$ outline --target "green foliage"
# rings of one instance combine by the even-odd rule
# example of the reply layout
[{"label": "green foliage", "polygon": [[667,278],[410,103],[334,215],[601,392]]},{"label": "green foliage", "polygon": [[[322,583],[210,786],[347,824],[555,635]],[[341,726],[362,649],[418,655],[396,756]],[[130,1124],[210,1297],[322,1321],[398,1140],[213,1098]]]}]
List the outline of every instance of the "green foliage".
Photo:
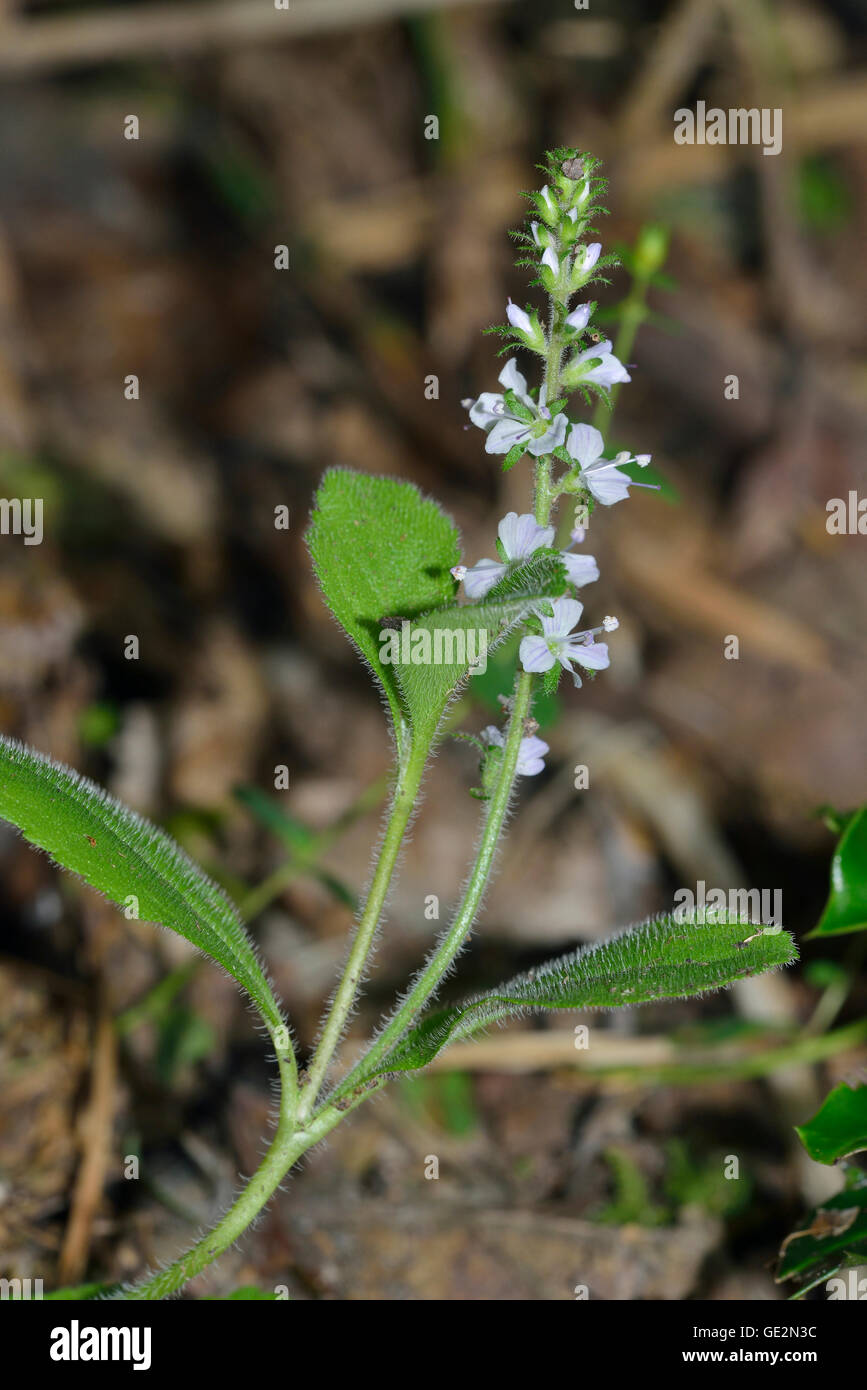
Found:
[{"label": "green foliage", "polygon": [[782,1245],[776,1279],[779,1284],[793,1278],[806,1282],[809,1287],[832,1276],[840,1268],[867,1262],[867,1182],[864,1175],[853,1171],[853,1180],[843,1191],[831,1197],[809,1215],[804,1226],[786,1238]]},{"label": "green foliage", "polygon": [[117,905],[124,906],[132,896],[138,900],[138,916],[178,932],[224,968],[251,996],[272,1034],[283,1026],[280,1010],[257,959],[255,949],[229,899],[167,835],[126,808],[85,778],[5,737],[0,737],[0,817],[15,825],[30,843],[46,851],[57,863],[81,877]]},{"label": "green foliage", "polygon": [[316,845],[317,833],[255,786],[239,785],[234,790],[234,797],[246,807],[257,820],[289,849],[291,853],[303,855],[311,852]]},{"label": "green foliage", "polygon": [[317,577],[329,608],[369,665],[388,699],[400,753],[405,751],[406,731],[400,692],[394,668],[380,661],[380,634],[383,619],[396,617],[410,619],[452,599],[456,585],[449,571],[459,561],[458,534],[451,520],[434,501],[426,498],[411,483],[334,468],[325,474],[318,491],[307,539]]},{"label": "green foliage", "polygon": [[[481,602],[436,609],[409,623],[405,633],[393,633],[400,658],[394,665],[406,715],[419,746],[427,745],[435,735],[444,712],[457,688],[473,671],[466,659],[415,662],[411,659],[416,644],[428,640],[433,654],[439,641],[441,656],[451,655],[450,642],[455,639],[455,650],[467,655],[468,647],[460,638],[473,632],[475,655],[493,650],[547,598],[562,593],[566,584],[565,568],[555,552],[538,552],[509,571]],[[411,660],[403,660],[405,652]]]},{"label": "green foliage", "polygon": [[637,1163],[625,1149],[611,1146],[605,1153],[605,1158],[611,1168],[614,1187],[612,1199],[596,1214],[595,1219],[599,1223],[616,1225],[635,1224],[658,1227],[666,1222],[669,1215],[666,1209],[652,1201],[647,1182]]},{"label": "green foliage", "polygon": [[606,1008],[691,996],[730,985],[738,979],[791,963],[798,957],[793,939],[787,932],[763,930],[739,922],[690,920],[682,922],[669,915],[649,920],[609,940],[580,949],[455,1006],[442,1009],[416,1024],[370,1072],[361,1067],[348,1090],[382,1075],[424,1068],[448,1044],[468,1037],[496,1021],[533,1010]]},{"label": "green foliage", "polygon": [[473,1132],[481,1121],[475,1101],[473,1077],[469,1074],[458,1070],[430,1074],[412,1079],[404,1078],[401,1084],[400,1101],[416,1119],[428,1126],[433,1125],[456,1137],[463,1137]]},{"label": "green foliage", "polygon": [[119,1289],[120,1285],[111,1285],[106,1283],[93,1282],[75,1286],[71,1286],[43,1294],[43,1301],[98,1301],[105,1297],[109,1296],[112,1291]]},{"label": "green foliage", "polygon": [[862,808],[848,820],[832,859],[830,895],[820,921],[807,939],[849,933],[867,928],[867,808]]},{"label": "green foliage", "polygon": [[699,1161],[682,1140],[676,1138],[669,1141],[666,1146],[667,1165],[664,1186],[665,1194],[676,1210],[685,1206],[698,1207],[719,1219],[731,1217],[749,1204],[752,1187],[750,1175],[743,1173],[736,1180],[725,1177],[725,1155],[718,1153]]},{"label": "green foliage", "polygon": [[213,1052],[216,1040],[214,1031],[206,1019],[191,1008],[180,1005],[167,1011],[159,1022],[155,1062],[160,1081],[168,1088],[174,1087],[179,1073],[201,1061]]},{"label": "green foliage", "polygon": [[227,1295],[209,1297],[203,1301],[283,1301],[277,1299],[277,1294],[273,1292],[266,1292],[253,1285],[242,1286]]},{"label": "green foliage", "polygon": [[823,155],[814,155],[803,158],[798,169],[798,184],[797,191],[800,217],[803,224],[809,231],[827,235],[839,230],[852,215],[853,201],[849,187],[834,163]]},{"label": "green foliage", "polygon": [[832,1164],[855,1153],[867,1149],[867,1085],[861,1084],[852,1088],[843,1081],[830,1092],[815,1115],[802,1126],[797,1126],[796,1130],[809,1156],[817,1162]]},{"label": "green foliage", "polygon": [[116,734],[120,726],[120,716],[117,707],[107,702],[96,702],[89,705],[83,710],[79,720],[79,735],[83,743],[90,747],[103,747]]},{"label": "green foliage", "polygon": [[[512,692],[518,645],[518,635],[513,635],[489,655],[487,670],[473,677],[470,686],[470,693],[486,710],[494,713],[499,717],[503,711],[498,696],[509,696]],[[534,697],[532,712],[542,732],[556,724],[561,714],[561,703],[556,696],[546,696],[542,690]]]}]

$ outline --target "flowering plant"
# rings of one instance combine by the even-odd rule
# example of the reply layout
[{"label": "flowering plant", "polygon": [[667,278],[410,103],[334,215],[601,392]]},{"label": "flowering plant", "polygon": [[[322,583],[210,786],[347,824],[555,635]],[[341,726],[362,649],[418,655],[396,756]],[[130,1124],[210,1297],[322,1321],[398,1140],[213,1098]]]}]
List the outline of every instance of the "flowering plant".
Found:
[{"label": "flowering plant", "polygon": [[[580,551],[586,528],[577,525],[566,551],[556,545],[554,514],[564,495],[586,515],[625,499],[636,484],[625,466],[647,464],[649,455],[620,455],[607,461],[600,431],[570,417],[570,397],[588,405],[631,377],[606,340],[591,327],[596,305],[586,294],[616,262],[592,236],[604,185],[595,159],[572,148],[549,154],[543,188],[528,194],[532,214],[518,237],[521,264],[548,298],[545,327],[536,308],[509,303],[500,333],[507,355],[520,350],[541,363],[541,381],[531,388],[512,355],[498,378],[503,390],[466,403],[471,423],[486,433],[485,447],[510,470],[528,455],[533,469],[532,512],[507,514],[498,525],[497,558],[461,563],[457,531],[442,509],[407,482],[336,469],[327,473],[319,487],[307,541],[326,604],[371,669],[388,705],[395,752],[391,800],[365,900],[314,1049],[304,1068],[263,966],[233,904],[170,839],[85,780],[9,738],[0,741],[0,816],[128,912],[178,931],[232,975],[254,1003],[273,1044],[281,1086],[276,1128],[260,1167],[213,1230],[169,1266],[112,1295],[148,1301],[172,1294],[231,1245],[261,1210],[295,1162],[392,1077],[422,1068],[454,1039],[468,1037],[491,1022],[530,1010],[605,1008],[692,995],[794,960],[794,943],[779,927],[745,933],[739,920],[662,916],[449,1007],[425,1012],[472,930],[488,885],[518,778],[542,775],[549,748],[538,736],[531,709],[538,689],[553,691],[565,669],[577,685],[610,665],[607,637],[618,629],[616,617],[577,631],[583,608],[574,593],[600,577],[595,558]],[[423,966],[355,1063],[334,1075],[333,1064],[373,949],[408,826],[419,801],[424,773],[453,698],[478,665],[477,656],[515,634],[520,640],[512,694],[504,704],[504,723],[467,736],[481,754],[482,824],[461,900]]]}]

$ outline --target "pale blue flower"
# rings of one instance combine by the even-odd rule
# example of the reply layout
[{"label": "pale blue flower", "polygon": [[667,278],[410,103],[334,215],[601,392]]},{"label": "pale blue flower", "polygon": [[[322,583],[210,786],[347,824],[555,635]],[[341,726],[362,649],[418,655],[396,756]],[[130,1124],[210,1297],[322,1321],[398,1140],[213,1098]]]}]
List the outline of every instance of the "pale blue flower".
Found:
[{"label": "pale blue flower", "polygon": [[573,425],[569,433],[566,446],[569,453],[580,466],[579,481],[600,503],[607,506],[628,498],[630,486],[646,486],[637,483],[617,465],[634,461],[643,467],[649,463],[651,456],[645,453],[634,457],[626,453],[617,455],[613,461],[605,460],[602,456],[604,445],[601,433],[592,426],[585,424]]},{"label": "pale blue flower", "polygon": [[575,268],[581,273],[586,273],[594,267],[599,259],[601,253],[602,247],[601,243],[595,242],[578,250],[575,257]]},{"label": "pale blue flower", "polygon": [[[452,575],[464,584],[466,597],[476,600],[484,597],[497,582],[507,574],[511,565],[527,558],[540,549],[553,547],[556,529],[552,526],[543,527],[537,524],[533,515],[510,512],[499,522],[498,535],[504,560],[484,558],[470,568],[460,564],[451,570]],[[574,555],[564,550],[560,555],[566,567],[570,582],[577,587],[593,582],[600,577],[595,557],[588,555]]]},{"label": "pale blue flower", "polygon": [[[517,775],[528,776],[537,775],[544,770],[544,757],[550,751],[549,745],[535,735],[521,739],[516,770]],[[479,736],[488,746],[505,747],[504,733],[494,726],[488,726]]]},{"label": "pale blue flower", "polygon": [[629,382],[631,378],[624,366],[614,354],[610,340],[605,340],[597,344],[593,344],[578,354],[569,362],[566,375],[571,389],[583,383],[599,385],[607,389],[615,384]]},{"label": "pale blue flower", "polygon": [[540,609],[538,615],[542,625],[542,635],[527,635],[521,641],[519,655],[524,670],[528,672],[544,672],[550,670],[557,661],[572,674],[575,686],[580,688],[581,678],[573,668],[573,662],[589,670],[606,669],[610,664],[607,644],[594,642],[593,638],[602,630],[612,630],[610,626],[577,633],[573,631],[583,611],[583,605],[575,599],[556,599],[550,602],[554,613],[550,616]]},{"label": "pale blue flower", "polygon": [[577,305],[567,317],[565,321],[566,325],[576,331],[583,331],[589,320],[592,307],[588,304]]},{"label": "pale blue flower", "polygon": [[534,456],[548,454],[564,443],[568,422],[562,413],[552,418],[545,403],[545,388],[540,391],[538,403],[529,395],[526,378],[518,371],[515,360],[510,358],[497,379],[506,389],[511,391],[531,413],[532,419],[525,420],[511,413],[502,394],[485,392],[471,405],[469,411],[470,420],[488,433],[486,452],[494,454],[507,454],[514,445],[521,444]]}]

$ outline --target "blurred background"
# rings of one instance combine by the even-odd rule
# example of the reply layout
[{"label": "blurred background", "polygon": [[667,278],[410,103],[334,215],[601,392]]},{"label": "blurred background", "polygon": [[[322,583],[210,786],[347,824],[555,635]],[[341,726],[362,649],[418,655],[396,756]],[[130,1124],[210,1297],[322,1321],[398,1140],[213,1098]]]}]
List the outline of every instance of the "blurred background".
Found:
[{"label": "blurred background", "polygon": [[[661,488],[593,517],[588,543],[603,576],[584,596],[591,621],[618,614],[610,672],[577,694],[568,685],[536,711],[552,751],[545,774],[524,784],[497,881],[449,997],[480,987],[667,906],[680,886],[781,890],[785,926],[802,935],[823,909],[834,839],[818,808],[850,809],[866,799],[864,537],[828,534],[827,500],[865,494],[867,15],[858,0],[597,0],[585,11],[568,0],[291,0],[201,0],[173,5],[0,2],[0,494],[45,499],[43,544],[0,536],[0,727],[86,773],[170,831],[241,903],[306,1050],[338,967],[378,826],[391,750],[380,703],[315,586],[302,534],[320,475],[333,464],[413,479],[459,521],[468,564],[491,553],[498,518],[529,505],[528,465],[503,475],[459,403],[496,383],[495,343],[480,332],[528,295],[509,240],[545,147],[569,143],[602,157],[610,184],[604,240],[624,257],[601,301],[633,372],[608,433],[613,446],[651,453]],[[773,1265],[782,1237],[841,1180],[804,1157],[793,1132],[834,1082],[865,1067],[863,1042],[758,1076],[748,1060],[864,1015],[857,946],[806,942],[801,966],[719,997],[605,1017],[531,1020],[449,1052],[437,1068],[357,1113],[303,1168],[258,1227],[189,1297],[286,1284],[294,1298],[561,1299],[586,1284],[595,1298],[784,1298]],[[187,1244],[257,1163],[271,1099],[262,1043],[233,985],[174,938],[123,916],[2,831],[0,1274],[63,1283],[132,1277]],[[348,1051],[357,1046],[425,953],[435,931],[424,898],[439,896],[442,926],[462,884],[479,817],[472,748],[447,739],[434,765]],[[675,144],[674,111],[696,105],[782,109],[782,146]],[[471,683],[453,723],[474,733],[493,720],[510,678],[505,660]],[[591,1049],[575,1051],[572,1026],[592,1023]],[[591,767],[590,788],[575,790],[577,766]]]}]

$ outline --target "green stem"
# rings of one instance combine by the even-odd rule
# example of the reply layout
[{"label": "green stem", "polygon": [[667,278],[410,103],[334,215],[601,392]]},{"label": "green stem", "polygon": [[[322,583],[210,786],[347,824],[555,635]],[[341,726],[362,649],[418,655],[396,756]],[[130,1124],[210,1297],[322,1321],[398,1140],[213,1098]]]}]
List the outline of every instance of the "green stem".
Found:
[{"label": "green stem", "polygon": [[381,849],[364,909],[358,923],[350,951],[306,1079],[298,1113],[299,1123],[303,1123],[312,1110],[351,1009],[382,913],[389,886],[418,793],[428,752],[427,746],[412,745],[404,766],[399,772]]},{"label": "green stem", "polygon": [[524,735],[524,721],[529,713],[533,681],[532,675],[522,671],[517,675],[512,702],[512,709],[499,776],[489,802],[480,844],[461,904],[448,931],[430,957],[407,995],[388,1023],[359,1062],[340,1085],[340,1095],[351,1093],[354,1079],[382,1058],[407,1029],[435,991],[471,930],[485,892],[512,794],[521,740]]},{"label": "green stem", "polygon": [[171,1265],[124,1292],[121,1296],[128,1300],[154,1301],[170,1296],[230,1247],[243,1233],[272,1195],[290,1166],[301,1153],[332,1127],[324,1117],[307,1131],[296,1131],[294,1118],[295,1090],[292,1070],[286,1060],[280,1059],[281,1100],[278,1124],[274,1137],[262,1162],[253,1177],[215,1227]]}]

